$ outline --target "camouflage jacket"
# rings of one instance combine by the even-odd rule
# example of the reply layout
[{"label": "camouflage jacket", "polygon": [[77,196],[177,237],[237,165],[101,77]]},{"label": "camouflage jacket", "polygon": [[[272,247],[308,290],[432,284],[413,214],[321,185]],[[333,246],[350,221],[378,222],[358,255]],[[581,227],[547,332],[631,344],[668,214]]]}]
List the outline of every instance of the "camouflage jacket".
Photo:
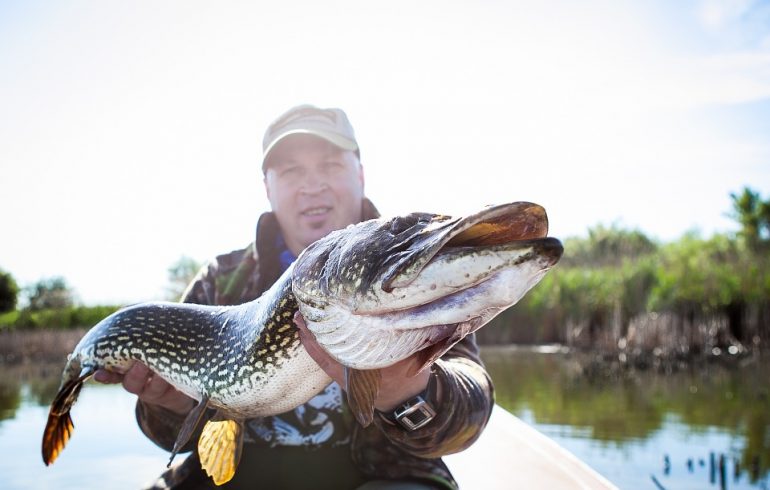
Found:
[{"label": "camouflage jacket", "polygon": [[[339,480],[336,486],[353,485],[371,479],[416,479],[430,482],[442,488],[457,488],[457,484],[440,457],[466,448],[477,439],[489,419],[494,402],[492,383],[481,363],[475,338],[471,335],[462,340],[433,365],[429,400],[437,409],[437,417],[424,427],[415,431],[407,431],[381,415],[375,417],[373,424],[365,428],[356,423],[347,409],[343,396],[339,397],[346,428],[336,439],[337,444],[359,476],[359,480]],[[247,247],[218,257],[203,268],[184,294],[182,300],[186,302],[217,305],[238,304],[256,299],[277,280],[281,273],[277,240],[279,229],[274,214],[264,213],[258,223],[256,240]],[[142,431],[158,445],[168,450],[172,448],[183,419],[161,407],[137,402],[137,418]],[[166,472],[156,484],[154,488],[200,488],[208,485],[195,453],[183,463]],[[275,450],[275,443],[268,453],[258,451],[256,441],[247,439],[234,484],[250,457],[271,457]],[[364,219],[379,217],[378,212],[369,200],[365,199],[363,213]],[[303,453],[286,449],[291,458],[300,458]],[[268,431],[276,431],[275,425],[267,424]],[[188,444],[187,450],[195,449],[193,444]]]}]

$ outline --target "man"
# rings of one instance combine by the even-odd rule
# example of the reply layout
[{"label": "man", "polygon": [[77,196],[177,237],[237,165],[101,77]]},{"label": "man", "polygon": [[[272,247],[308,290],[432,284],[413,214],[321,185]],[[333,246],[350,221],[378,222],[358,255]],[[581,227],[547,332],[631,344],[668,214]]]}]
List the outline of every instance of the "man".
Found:
[{"label": "man", "polygon": [[[491,381],[481,365],[473,336],[462,340],[430,368],[413,377],[406,376],[411,358],[383,370],[374,423],[364,429],[354,420],[345,402],[343,369],[318,346],[299,314],[296,320],[301,341],[309,353],[335,381],[310,401],[288,413],[248,421],[242,457],[234,478],[224,486],[230,488],[428,489],[457,487],[440,456],[464,449],[476,439],[490,417],[493,401]],[[344,112],[338,109],[321,109],[308,105],[292,108],[268,127],[263,142],[263,163],[264,185],[272,210],[259,218],[255,241],[246,248],[222,255],[202,269],[183,295],[182,301],[203,304],[238,304],[255,299],[268,289],[304,248],[335,229],[379,216],[375,207],[364,195],[364,176],[354,132]],[[158,445],[170,451],[185,417],[196,403],[137,362],[123,377],[101,370],[96,377],[101,382],[122,382],[125,389],[138,395],[137,419],[144,433]],[[156,488],[207,488],[214,485],[201,469],[196,453],[169,470],[156,483]],[[194,435],[185,450],[194,450],[197,439]],[[408,407],[418,408],[408,415]]]}]

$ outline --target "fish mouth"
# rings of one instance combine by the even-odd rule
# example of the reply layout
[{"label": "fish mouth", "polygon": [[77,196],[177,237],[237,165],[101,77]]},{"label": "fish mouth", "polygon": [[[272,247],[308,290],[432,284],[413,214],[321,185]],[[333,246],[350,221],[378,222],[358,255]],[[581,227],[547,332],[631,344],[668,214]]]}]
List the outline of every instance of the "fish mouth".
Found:
[{"label": "fish mouth", "polygon": [[[423,327],[428,334],[423,347],[419,348],[415,354],[417,361],[410,367],[409,376],[415,375],[432,364],[462,339],[485,325],[495,315],[487,316],[483,313],[477,316],[473,316],[461,322],[431,325]],[[522,241],[521,246],[526,247],[532,247],[534,254],[538,256],[542,268],[539,274],[540,278],[548,270],[557,263],[563,252],[563,248],[559,240],[547,237],[546,238]],[[495,287],[488,284],[495,282],[496,273],[449,296],[418,306],[412,310],[423,308],[441,309],[445,304],[450,304],[460,298],[465,298],[464,301],[472,301],[480,295],[484,295],[484,288]]]},{"label": "fish mouth", "polygon": [[[292,286],[310,330],[327,352],[344,365],[358,369],[379,369],[416,353],[422,370],[464,337],[481,327],[501,311],[516,303],[561,258],[562,246],[558,240],[547,237],[548,221],[545,210],[539,205],[527,202],[515,202],[485,208],[464,218],[418,212],[386,220],[374,220],[362,223],[355,233],[337,232],[309,247],[298,259],[294,271],[297,279]],[[342,328],[353,324],[360,328]]]},{"label": "fish mouth", "polygon": [[[468,216],[443,222],[432,229],[426,229],[410,248],[413,252],[402,255],[390,268],[383,277],[382,288],[385,292],[390,292],[395,288],[407,286],[416,279],[424,268],[438,253],[451,248],[504,245],[519,242],[546,239],[548,230],[548,220],[546,212],[542,206],[528,202],[515,202],[485,208]],[[561,256],[560,251],[554,262]]]},{"label": "fish mouth", "polygon": [[[563,248],[559,240],[548,237],[548,220],[544,207],[528,202],[517,202],[487,208],[461,219],[435,237],[438,241],[412,262],[405,261],[395,268],[382,284],[385,291],[411,284],[432,261],[441,255],[462,253],[462,249],[475,249],[487,247],[508,246],[532,247],[534,253],[541,258],[544,272],[557,263],[562,256]],[[490,319],[480,316],[475,316],[465,321],[456,323],[433,325],[425,327],[430,333],[424,342],[425,346],[415,353],[416,360],[407,374],[412,376],[427,368],[465,337],[482,327]],[[485,278],[479,283],[473,284],[454,294],[473,296],[475,292],[489,278]]]}]

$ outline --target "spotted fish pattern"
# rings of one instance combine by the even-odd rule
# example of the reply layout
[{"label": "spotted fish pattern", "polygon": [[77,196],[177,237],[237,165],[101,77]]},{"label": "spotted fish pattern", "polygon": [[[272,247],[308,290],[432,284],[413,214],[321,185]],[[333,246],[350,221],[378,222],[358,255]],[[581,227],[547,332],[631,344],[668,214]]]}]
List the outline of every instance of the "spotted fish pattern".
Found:
[{"label": "spotted fish pattern", "polygon": [[[522,297],[559,259],[563,250],[558,240],[546,237],[547,221],[542,207],[529,203],[513,203],[484,209],[460,219],[424,213],[364,222],[332,233],[310,246],[260,298],[237,306],[206,306],[170,303],[148,303],[126,308],[103,320],[84,337],[69,358],[60,390],[52,405],[43,438],[43,457],[46,464],[54,462],[73,430],[69,412],[85,379],[101,368],[122,372],[138,360],[183,392],[200,402],[185,419],[172,451],[172,456],[184,446],[209,409],[216,409],[217,414],[206,423],[197,443],[202,466],[217,485],[231,480],[241,456],[245,420],[285,412],[309,400],[331,381],[302,346],[292,318],[301,310],[310,330],[326,351],[346,365],[346,393],[352,413],[360,424],[367,427],[375,420],[373,402],[379,389],[379,370],[417,352],[419,368],[428,368],[461,340]],[[465,444],[477,431],[458,438],[457,444]]]},{"label": "spotted fish pattern", "polygon": [[[100,368],[124,373],[136,360],[144,363],[155,373],[189,396],[199,401],[205,400],[208,407],[220,410],[227,417],[240,421],[284,412],[306,401],[328,384],[330,379],[315,363],[301,346],[297,329],[292,320],[298,304],[291,293],[290,269],[276,284],[257,301],[235,306],[206,306],[161,302],[136,305],[118,311],[101,322],[84,336],[70,355],[63,376],[62,387],[51,408],[43,443],[43,456],[46,464],[53,463],[72,433],[69,412],[84,381]],[[297,374],[304,379],[305,383],[295,383]]]}]

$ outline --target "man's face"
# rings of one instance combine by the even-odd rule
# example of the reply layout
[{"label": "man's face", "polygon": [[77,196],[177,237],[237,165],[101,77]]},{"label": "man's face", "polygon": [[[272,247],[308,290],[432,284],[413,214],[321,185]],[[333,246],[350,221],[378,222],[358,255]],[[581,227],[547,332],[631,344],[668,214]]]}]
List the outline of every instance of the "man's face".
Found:
[{"label": "man's face", "polygon": [[355,153],[343,150],[320,138],[309,135],[290,135],[276,145],[269,153],[264,181],[268,199],[277,218],[289,250],[296,255],[309,245],[332,231],[360,221],[364,186],[363,170]]}]

